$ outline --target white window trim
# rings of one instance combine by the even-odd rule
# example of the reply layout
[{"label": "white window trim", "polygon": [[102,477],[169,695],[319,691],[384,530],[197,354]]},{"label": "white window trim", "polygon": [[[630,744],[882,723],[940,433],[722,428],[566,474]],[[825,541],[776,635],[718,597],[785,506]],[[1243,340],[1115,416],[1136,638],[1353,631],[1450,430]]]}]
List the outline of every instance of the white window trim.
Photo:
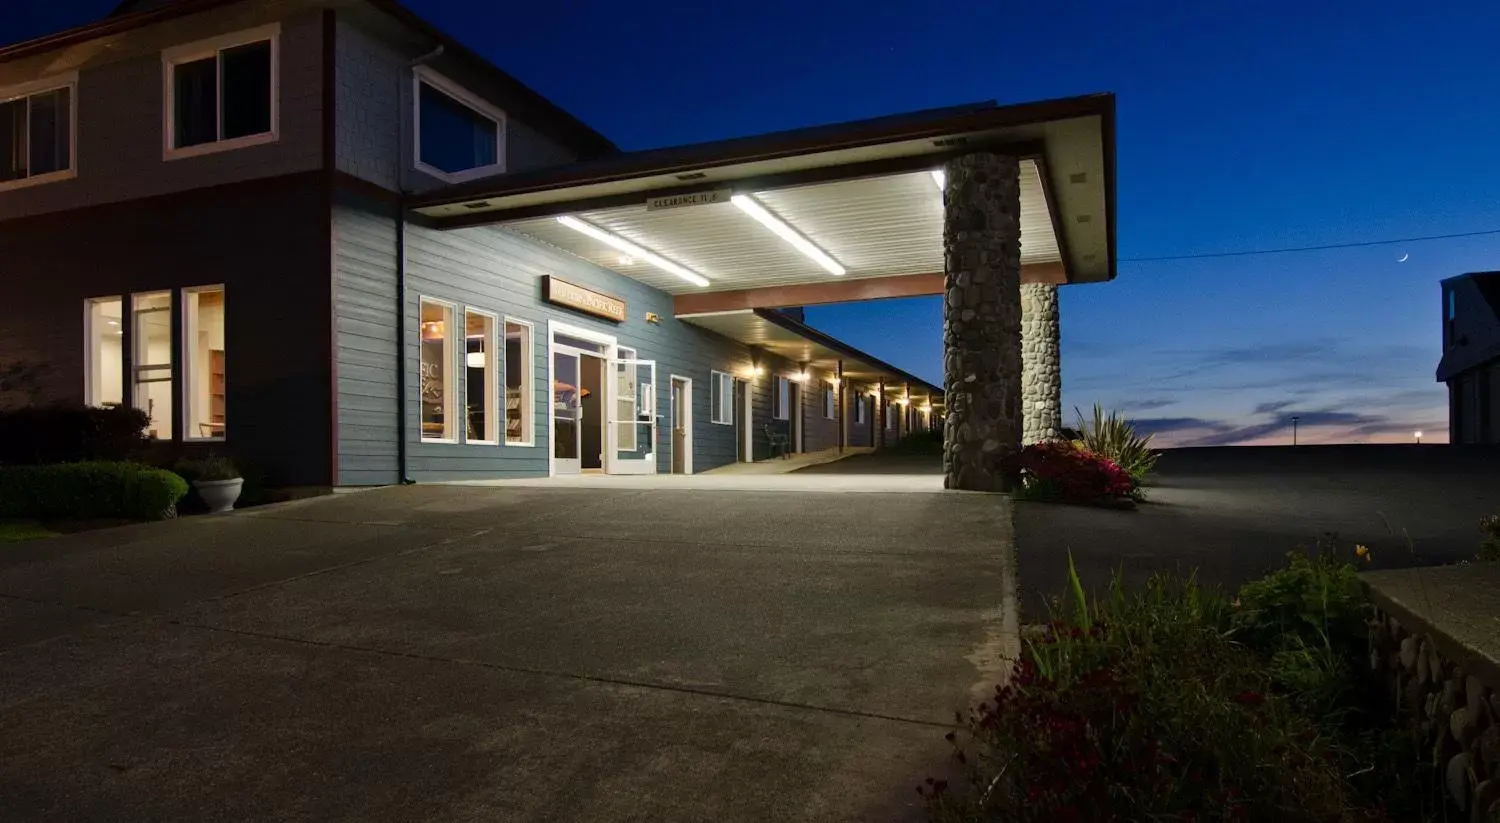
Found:
[{"label": "white window trim", "polygon": [[[508,118],[504,112],[446,77],[425,66],[418,66],[413,69],[411,107],[413,143],[412,160],[414,169],[446,182],[456,183],[506,172]],[[472,109],[477,113],[493,121],[497,128],[496,163],[489,165],[452,173],[441,170],[422,162],[420,104],[421,86],[424,82]]]},{"label": "white window trim", "polygon": [[[181,368],[175,348],[169,342],[167,350],[171,360],[166,364],[155,364],[141,365],[137,356],[140,335],[138,327],[136,300],[163,294],[169,297],[169,307],[164,310],[171,314],[179,300],[176,289],[169,288],[132,292],[125,297],[130,325],[126,337],[129,341],[130,350],[121,354],[129,358],[130,366],[128,373],[128,393],[122,386],[122,403],[128,403],[130,407],[146,411],[141,405],[139,393],[143,384],[154,382],[169,382],[169,394],[176,404],[178,394],[177,387]],[[165,425],[166,435],[149,438],[156,441],[168,442],[179,439],[176,424],[177,410],[173,409],[172,419]],[[142,369],[167,369],[168,378],[142,381],[141,376]]]},{"label": "white window trim", "polygon": [[[189,418],[192,405],[190,396],[192,359],[189,354],[188,315],[189,296],[204,292],[218,291],[225,294],[225,327],[227,352],[227,290],[224,284],[181,288],[177,300],[180,316],[179,321],[182,332],[177,356],[182,365],[176,369],[181,376],[177,402],[181,404],[183,428],[182,442],[223,442],[227,439],[227,424],[225,429],[226,434],[217,437],[189,436],[190,422]],[[227,420],[227,396],[226,398],[226,422]]]},{"label": "white window trim", "polygon": [[[69,147],[68,168],[11,181],[0,182],[0,192],[76,178],[77,174],[77,144],[78,76],[76,72],[70,72],[0,89],[0,102],[9,102],[16,99],[63,88],[69,88]],[[28,118],[28,135],[27,159],[29,167],[29,142],[30,126]]]},{"label": "white window trim", "polygon": [[822,392],[823,418],[826,420],[837,420],[837,388],[831,381],[825,380],[822,383]]},{"label": "white window trim", "polygon": [[772,397],[772,419],[785,421],[791,419],[791,386],[793,381],[790,375],[778,374],[773,376]]},{"label": "white window trim", "polygon": [[[162,52],[163,78],[163,160],[167,161],[216,153],[275,142],[279,139],[280,87],[279,79],[280,59],[280,23],[272,23],[259,27],[172,47]],[[223,50],[263,40],[270,40],[271,99],[269,132],[179,148],[173,145],[175,130],[175,85],[172,71],[176,65],[216,56]],[[218,96],[219,116],[222,125],[223,98]]]},{"label": "white window trim", "polygon": [[[734,425],[733,416],[733,404],[734,376],[730,373],[718,370],[711,370],[711,382],[709,394],[710,406],[710,424],[729,426]],[[721,398],[727,402],[728,413],[722,420],[718,419],[720,409],[715,407],[713,403],[713,394],[715,387],[720,390]],[[724,389],[723,383],[727,383],[727,393]]]},{"label": "white window trim", "polygon": [[[98,297],[87,298],[83,301],[84,315],[84,394],[86,406],[102,407],[95,390],[94,372],[97,365],[94,342],[94,306],[102,302],[119,301],[121,306],[120,331],[124,330],[127,296],[121,295],[107,295]],[[121,367],[119,377],[121,381],[121,399],[118,405],[125,406],[125,395],[124,342],[122,334],[121,345]]]},{"label": "white window trim", "polygon": [[[451,325],[456,327],[460,313],[458,305],[454,302],[418,294],[418,321],[416,325],[417,343],[417,366],[416,385],[418,389],[418,397],[416,418],[418,426],[419,442],[433,444],[455,444],[460,443],[458,421],[451,421],[453,437],[430,437],[422,430],[421,367],[421,339],[422,330],[421,307],[424,302],[447,307],[450,313]],[[445,379],[445,420],[450,419],[457,404],[457,387],[451,379]],[[445,347],[449,348],[447,355],[449,374],[457,374],[457,346],[451,346],[452,332],[451,328],[445,330]]]},{"label": "white window trim", "polygon": [[[523,439],[519,441],[508,441],[502,431],[501,440],[503,447],[517,447],[534,448],[536,444],[536,431],[535,408],[536,404],[535,389],[536,380],[534,375],[530,381],[522,380],[522,421]],[[502,324],[513,324],[525,327],[525,361],[530,370],[535,370],[535,324],[531,321],[525,320],[510,316],[503,316]],[[501,391],[504,398],[508,383],[508,376],[502,368],[501,377]],[[501,334],[508,334],[501,325]]]},{"label": "white window trim", "polygon": [[[555,410],[553,401],[555,384],[554,363],[555,337],[560,335],[598,343],[603,347],[602,354],[606,361],[617,359],[618,339],[612,335],[552,319],[547,319],[546,392],[548,447],[548,477],[556,476],[556,450],[552,446],[550,438],[555,429]],[[601,461],[605,474],[612,474],[613,464],[617,458],[613,447],[614,437],[607,424],[605,430],[605,452]],[[606,380],[604,386],[605,393],[604,404],[606,409],[613,398],[612,381]]]},{"label": "white window trim", "polygon": [[494,368],[489,372],[494,378],[494,386],[486,393],[492,407],[486,415],[486,427],[493,426],[497,439],[469,439],[467,435],[468,427],[468,415],[466,402],[464,411],[463,441],[465,445],[486,446],[499,446],[504,439],[505,417],[503,360],[496,359],[504,353],[495,345],[503,331],[503,322],[497,313],[466,305],[463,307],[464,319],[464,350],[459,353],[464,362],[464,384],[463,399],[467,400],[468,394],[467,339],[467,315],[476,315],[488,318],[491,322],[489,332],[486,337],[484,351]]},{"label": "white window trim", "polygon": [[[629,421],[622,419],[616,422],[621,426],[617,430],[617,451],[628,451],[633,452],[638,450],[639,395],[628,398],[631,410]],[[634,361],[639,359],[637,348],[616,345],[614,360],[623,361]],[[614,413],[619,414],[619,405],[627,399],[620,394],[617,387]],[[628,448],[625,439],[620,436],[624,429],[629,429],[630,435]],[[618,381],[620,374],[611,372],[608,379]],[[635,382],[639,383],[639,374],[637,373]],[[605,415],[607,421],[609,414],[607,409]]]}]

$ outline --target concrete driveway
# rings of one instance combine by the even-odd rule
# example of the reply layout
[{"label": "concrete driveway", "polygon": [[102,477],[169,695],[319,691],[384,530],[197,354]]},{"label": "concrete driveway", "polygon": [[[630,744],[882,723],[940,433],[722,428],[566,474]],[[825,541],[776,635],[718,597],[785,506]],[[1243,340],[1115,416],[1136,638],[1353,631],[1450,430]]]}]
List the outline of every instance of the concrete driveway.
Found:
[{"label": "concrete driveway", "polygon": [[1476,526],[1481,515],[1500,512],[1500,450],[1484,447],[1358,445],[1167,450],[1148,489],[1150,502],[1131,512],[1017,502],[1015,517],[1023,605],[1034,615],[1045,599],[1063,589],[1069,550],[1087,586],[1103,587],[1118,567],[1133,584],[1160,570],[1195,572],[1202,581],[1231,588],[1284,564],[1286,553],[1300,546],[1314,548],[1322,534],[1333,531],[1346,552],[1359,542],[1373,549],[1372,569],[1472,560],[1482,538]]},{"label": "concrete driveway", "polygon": [[914,784],[946,767],[946,723],[996,677],[1002,656],[1014,652],[1009,505],[987,495],[503,488],[420,486],[350,494],[222,517],[201,517],[14,545],[0,553],[0,805],[8,819],[81,821],[166,819],[618,821],[906,820],[918,814]]}]

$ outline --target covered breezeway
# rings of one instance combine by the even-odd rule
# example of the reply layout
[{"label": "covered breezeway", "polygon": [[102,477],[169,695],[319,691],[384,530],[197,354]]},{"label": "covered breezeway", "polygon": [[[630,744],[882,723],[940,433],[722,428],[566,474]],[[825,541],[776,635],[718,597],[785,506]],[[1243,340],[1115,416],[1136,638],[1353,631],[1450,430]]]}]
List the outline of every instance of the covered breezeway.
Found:
[{"label": "covered breezeway", "polygon": [[[495,225],[673,295],[675,319],[769,351],[775,344],[773,310],[821,304],[928,295],[944,296],[944,379],[941,392],[928,391],[920,401],[944,431],[943,487],[991,492],[1006,489],[1002,460],[1025,443],[1055,435],[1062,424],[1057,286],[1109,281],[1115,276],[1114,189],[1114,97],[1095,95],[1009,106],[984,103],[710,143],[633,153],[462,184],[413,198],[410,206],[417,218],[436,230]],[[892,402],[895,390],[872,371],[882,409]],[[840,389],[839,418],[850,416],[851,391]],[[909,413],[911,394],[898,387]]]}]

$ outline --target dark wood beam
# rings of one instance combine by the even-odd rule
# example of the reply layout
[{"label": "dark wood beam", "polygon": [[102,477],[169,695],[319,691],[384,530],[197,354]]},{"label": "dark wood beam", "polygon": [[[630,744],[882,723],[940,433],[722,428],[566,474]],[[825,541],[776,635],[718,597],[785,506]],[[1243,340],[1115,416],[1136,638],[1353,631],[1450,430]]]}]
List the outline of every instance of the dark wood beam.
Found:
[{"label": "dark wood beam", "polygon": [[[945,289],[943,272],[927,273],[866,278],[841,278],[813,283],[722,291],[679,294],[674,297],[674,311],[677,316],[747,310],[759,308],[780,308],[911,297],[941,295]],[[1066,274],[1062,263],[1052,262],[1022,266],[1022,283],[1066,283]]]}]

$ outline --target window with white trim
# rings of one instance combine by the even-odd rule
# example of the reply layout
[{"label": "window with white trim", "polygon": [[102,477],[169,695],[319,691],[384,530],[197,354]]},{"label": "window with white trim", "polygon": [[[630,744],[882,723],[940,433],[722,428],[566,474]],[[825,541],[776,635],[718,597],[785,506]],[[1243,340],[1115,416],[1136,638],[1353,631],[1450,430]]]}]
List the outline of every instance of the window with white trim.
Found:
[{"label": "window with white trim", "polygon": [[166,103],[165,121],[166,157],[170,159],[274,141],[278,126],[278,53],[279,25],[272,25],[168,49],[163,53]]},{"label": "window with white trim", "polygon": [[86,301],[85,328],[86,341],[85,348],[85,402],[89,405],[103,407],[117,407],[123,402],[123,351],[122,298],[117,296],[90,299]]},{"label": "window with white trim", "polygon": [[172,291],[136,293],[131,296],[133,355],[133,405],[148,415],[147,436],[156,439],[173,439],[173,354],[171,324]]},{"label": "window with white trim", "polygon": [[773,418],[779,420],[790,420],[790,393],[791,381],[787,376],[777,375],[773,381],[772,404]]},{"label": "window with white trim", "polygon": [[854,399],[854,423],[861,424],[865,423],[865,411],[866,399],[863,394],[855,394]]},{"label": "window with white trim", "polygon": [[498,316],[466,306],[464,347],[465,369],[465,441],[474,444],[497,445],[499,441],[499,417],[497,413],[499,368],[496,357]]},{"label": "window with white trim", "polygon": [[223,285],[183,289],[183,314],[182,339],[183,361],[184,440],[222,440],[226,434],[225,291]]},{"label": "window with white trim", "polygon": [[[616,390],[617,450],[634,452],[637,447],[637,426],[636,421],[638,397],[637,392],[637,369],[634,365],[616,368]],[[632,348],[617,346],[616,358],[621,361],[632,361],[637,359],[637,351]]]},{"label": "window with white trim", "polygon": [[823,415],[825,419],[835,419],[837,414],[836,409],[836,390],[834,384],[829,381],[823,381]]},{"label": "window with white trim", "polygon": [[453,377],[454,358],[454,305],[422,297],[420,302],[419,345],[419,386],[421,439],[442,442],[455,442],[457,438],[455,399],[456,394]]},{"label": "window with white trim", "polygon": [[711,409],[711,424],[733,425],[733,376],[727,373],[718,371],[711,371],[710,395]]},{"label": "window with white trim", "polygon": [[425,67],[414,69],[413,157],[419,170],[449,182],[456,182],[505,171],[505,114],[447,78]]},{"label": "window with white trim", "polygon": [[0,90],[0,190],[73,177],[76,151],[75,126],[76,77],[70,76]]},{"label": "window with white trim", "polygon": [[507,317],[504,322],[505,336],[505,443],[509,446],[534,446],[533,360],[532,356],[534,328],[531,323]]}]

